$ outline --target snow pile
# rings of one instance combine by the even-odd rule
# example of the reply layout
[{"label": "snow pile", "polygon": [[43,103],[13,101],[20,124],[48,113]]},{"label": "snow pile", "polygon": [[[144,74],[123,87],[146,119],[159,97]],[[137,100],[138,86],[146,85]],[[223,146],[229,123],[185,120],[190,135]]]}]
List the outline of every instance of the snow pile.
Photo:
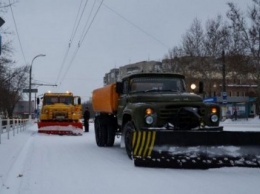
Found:
[{"label": "snow pile", "polygon": [[224,126],[224,130],[231,131],[260,131],[260,120],[258,116],[257,117],[245,119],[236,119],[238,120],[226,119],[225,121],[221,122],[220,123],[221,126]]}]

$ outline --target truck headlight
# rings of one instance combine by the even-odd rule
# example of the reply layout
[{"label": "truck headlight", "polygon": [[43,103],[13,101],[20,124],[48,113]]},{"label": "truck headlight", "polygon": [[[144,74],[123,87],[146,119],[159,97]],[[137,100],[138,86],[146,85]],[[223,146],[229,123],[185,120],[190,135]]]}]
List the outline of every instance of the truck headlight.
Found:
[{"label": "truck headlight", "polygon": [[215,123],[216,121],[217,123],[219,119],[217,115],[213,114],[211,117],[211,121]]},{"label": "truck headlight", "polygon": [[146,123],[150,125],[151,124],[154,122],[154,118],[150,115],[148,116],[146,116],[145,121]]},{"label": "truck headlight", "polygon": [[216,107],[212,107],[211,110],[212,113],[217,113],[217,108]]},{"label": "truck headlight", "polygon": [[147,108],[145,111],[146,116],[147,115],[149,115],[153,114],[153,110],[151,108]]}]

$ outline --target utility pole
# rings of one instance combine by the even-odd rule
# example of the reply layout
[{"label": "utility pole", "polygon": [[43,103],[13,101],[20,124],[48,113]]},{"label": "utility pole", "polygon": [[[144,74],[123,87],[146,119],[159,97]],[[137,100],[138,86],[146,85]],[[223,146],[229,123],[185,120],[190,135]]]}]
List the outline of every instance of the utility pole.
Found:
[{"label": "utility pole", "polygon": [[226,105],[227,103],[227,99],[226,84],[226,71],[225,56],[225,52],[223,49],[222,54],[222,76],[223,74],[222,81],[222,102],[224,106],[223,109],[224,107],[224,113],[221,115],[226,116],[226,111],[227,113],[226,107],[227,109]]},{"label": "utility pole", "polygon": [[222,64],[223,62],[222,66],[222,70],[223,80],[222,78],[223,83],[223,87],[222,91],[223,93],[226,92],[226,78],[225,80],[226,76],[226,69],[225,65],[226,67],[225,62],[225,52],[223,49],[222,54]]},{"label": "utility pole", "polygon": [[260,118],[260,27],[258,30],[258,46],[257,61],[257,78],[258,76],[257,83],[257,97],[258,95],[257,102],[257,112],[259,115],[259,120]]}]

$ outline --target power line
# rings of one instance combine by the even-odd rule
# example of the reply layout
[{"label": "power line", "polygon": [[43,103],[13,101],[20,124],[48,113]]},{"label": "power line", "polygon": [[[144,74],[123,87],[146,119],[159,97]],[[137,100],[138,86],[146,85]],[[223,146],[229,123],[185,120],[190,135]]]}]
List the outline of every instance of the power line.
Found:
[{"label": "power line", "polygon": [[78,21],[78,23],[74,32],[72,39],[73,39],[76,33],[80,23],[83,15],[85,11],[85,9],[88,3],[88,0],[85,2],[85,3],[84,7],[81,13],[80,17]]},{"label": "power line", "polygon": [[53,87],[58,85],[56,84],[51,84],[37,83],[32,83],[32,85],[39,86],[53,86]]},{"label": "power line", "polygon": [[12,8],[12,4],[10,2],[10,0],[9,0],[10,8],[12,15],[13,20],[15,25],[15,28],[18,39],[19,44],[23,57],[25,64],[27,64],[27,63],[23,49],[20,38],[18,31],[18,29],[16,23],[16,22]]},{"label": "power line", "polygon": [[[97,9],[89,25],[88,24],[95,6],[96,2],[95,0],[87,20],[86,22],[78,43],[77,47],[74,52],[72,56],[68,66],[63,75],[62,79],[60,81],[60,85],[65,78],[76,56],[81,45],[84,41],[95,19],[95,18],[99,11],[102,5],[103,5],[108,9],[125,21],[155,41],[164,47],[168,49],[170,47],[164,43],[157,38],[140,27],[113,9],[111,8],[107,5],[102,2],[105,0],[102,0]],[[81,16],[77,24],[77,27],[75,28],[76,23],[74,24],[73,33],[71,40],[74,38],[78,28],[84,11],[82,11],[81,14]],[[86,1],[84,8],[82,9],[85,10],[85,7],[87,3]],[[68,56],[68,52],[66,52],[66,56]],[[77,19],[80,11],[80,10],[78,12]],[[70,48],[70,43],[69,46]]]},{"label": "power line", "polygon": [[10,6],[14,4],[14,1],[11,5],[10,0],[8,5],[7,3],[5,6],[5,4],[0,6],[0,9],[9,7]]},{"label": "power line", "polygon": [[70,61],[69,65],[68,65],[66,70],[65,73],[64,72],[62,79],[61,77],[60,83],[61,85],[61,83],[64,79],[67,74],[67,73],[69,70],[75,58],[80,47],[78,46],[74,52],[74,53]]},{"label": "power line", "polygon": [[78,42],[81,44],[82,44],[88,32],[94,21],[96,16],[100,9],[102,5],[104,0],[102,0],[93,18],[88,28],[84,34],[83,38]]},{"label": "power line", "polygon": [[66,50],[65,54],[63,58],[63,60],[60,67],[57,78],[56,77],[56,82],[54,83],[57,83],[59,79],[63,68],[65,64],[65,62],[69,53],[70,47],[70,46],[69,44]]},{"label": "power line", "polygon": [[168,49],[170,47],[164,43],[157,38],[151,34],[147,32],[143,29],[131,21],[129,20],[125,17],[113,9],[108,6],[104,3],[104,6],[118,16],[122,19],[126,21],[127,23],[131,24],[131,25],[145,34],[149,37],[151,38],[160,44],[164,47]]},{"label": "power line", "polygon": [[83,0],[81,0],[77,14],[74,24],[71,36],[70,41],[72,41],[76,33],[75,30],[76,32],[76,26],[78,19],[81,8],[81,7]]},{"label": "power line", "polygon": [[84,32],[85,32],[89,22],[91,16],[95,6],[96,2],[95,0],[92,6],[91,10],[89,14],[86,22],[81,35],[80,37],[80,41],[84,36]]},{"label": "power line", "polygon": [[[79,19],[79,22],[78,20],[81,8],[81,7],[83,0],[81,0],[78,10],[76,18],[74,23],[73,28],[69,42],[68,46],[65,53],[59,70],[58,75],[56,79],[56,83],[55,81],[56,84],[60,78],[61,74],[65,64],[67,58],[69,53],[69,51],[73,42],[73,40],[75,36],[77,29],[81,19]],[[87,0],[84,7],[83,12],[84,12],[86,5],[88,1],[89,0]],[[81,16],[82,18],[82,13]],[[78,23],[78,26],[77,24]]]},{"label": "power line", "polygon": [[[63,60],[62,65],[59,72],[56,83],[57,83],[59,79],[65,63],[68,55],[69,53],[70,48],[73,42],[73,40],[78,30],[78,28],[80,24],[84,13],[88,3],[88,0],[86,0],[83,8],[81,12],[81,15],[80,13],[81,8],[81,7],[83,0],[82,0],[79,7],[77,17],[76,15],[76,20],[75,20],[73,29],[70,40],[69,45],[69,47],[68,47]],[[76,54],[78,49],[79,48],[77,48],[73,55],[73,56],[70,63],[69,62],[69,66],[67,68],[66,72],[63,74],[66,75],[68,70],[70,67],[72,62],[76,56],[75,52]],[[80,15],[80,16],[79,17],[79,13]],[[62,80],[64,79],[63,77]]]},{"label": "power line", "polygon": [[67,68],[60,82],[61,83],[64,79],[72,64],[74,60],[75,59],[79,49],[80,49],[80,47],[83,42],[93,23],[102,5],[104,0],[102,0],[94,15],[94,16],[91,21],[89,26],[83,36],[84,37],[80,39],[78,43],[78,46],[75,51]]}]

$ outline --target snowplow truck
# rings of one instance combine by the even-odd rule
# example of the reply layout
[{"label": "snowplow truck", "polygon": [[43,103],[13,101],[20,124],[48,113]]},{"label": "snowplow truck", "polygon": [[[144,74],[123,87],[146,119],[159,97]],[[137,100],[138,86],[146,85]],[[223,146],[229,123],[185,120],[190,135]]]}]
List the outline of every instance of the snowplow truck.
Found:
[{"label": "snowplow truck", "polygon": [[187,93],[185,85],[185,76],[171,73],[137,73],[125,77],[119,82],[108,85],[94,90],[92,94],[92,102],[93,108],[96,114],[94,123],[95,127],[95,132],[96,144],[101,147],[110,146],[114,146],[115,136],[121,136],[121,141],[120,146],[125,148],[127,155],[134,160],[135,166],[146,166],[182,168],[208,168],[228,166],[260,167],[260,132],[224,131],[220,125],[221,112],[219,104],[209,103],[203,103],[202,96],[192,93]]},{"label": "snowplow truck", "polygon": [[[74,93],[68,92],[66,93],[46,93],[43,95],[42,106],[38,123],[38,132],[41,133],[53,134],[66,135],[83,135],[83,125],[80,120],[82,117],[82,111],[81,98],[78,96],[73,96]],[[40,100],[38,97],[37,102],[38,106],[40,104]]]}]

